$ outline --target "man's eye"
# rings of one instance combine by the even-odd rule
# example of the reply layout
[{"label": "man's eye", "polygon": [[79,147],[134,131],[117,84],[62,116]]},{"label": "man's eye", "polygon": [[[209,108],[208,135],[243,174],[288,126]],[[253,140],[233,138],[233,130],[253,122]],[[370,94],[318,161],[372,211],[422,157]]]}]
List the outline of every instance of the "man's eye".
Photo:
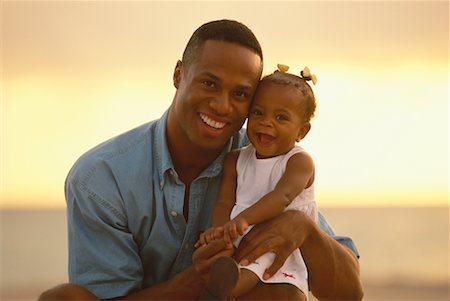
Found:
[{"label": "man's eye", "polygon": [[285,115],[277,115],[276,118],[276,120],[280,121],[284,121],[288,120],[288,117]]},{"label": "man's eye", "polygon": [[215,83],[211,81],[207,80],[205,80],[201,83],[204,85],[210,88],[214,88],[215,87]]},{"label": "man's eye", "polygon": [[247,99],[247,95],[248,96],[246,92],[242,91],[236,91],[235,90],[234,95],[239,98],[243,98]]},{"label": "man's eye", "polygon": [[261,116],[262,114],[263,113],[259,110],[254,110],[253,109],[252,114],[256,116]]}]

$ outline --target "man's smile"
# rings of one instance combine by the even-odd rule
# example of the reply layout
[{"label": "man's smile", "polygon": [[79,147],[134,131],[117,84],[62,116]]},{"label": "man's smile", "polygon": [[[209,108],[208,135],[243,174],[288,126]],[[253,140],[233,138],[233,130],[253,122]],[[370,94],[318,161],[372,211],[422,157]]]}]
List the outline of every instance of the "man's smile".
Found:
[{"label": "man's smile", "polygon": [[200,117],[204,123],[211,127],[215,129],[221,129],[225,127],[226,123],[224,122],[216,121],[206,115],[202,113],[200,113]]}]

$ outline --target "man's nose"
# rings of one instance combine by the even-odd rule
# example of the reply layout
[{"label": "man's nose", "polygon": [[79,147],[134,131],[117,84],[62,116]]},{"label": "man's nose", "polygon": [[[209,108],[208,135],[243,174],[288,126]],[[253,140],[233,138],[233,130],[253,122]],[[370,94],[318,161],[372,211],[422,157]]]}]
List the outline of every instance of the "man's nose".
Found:
[{"label": "man's nose", "polygon": [[232,109],[232,106],[230,97],[228,93],[222,93],[218,95],[215,98],[210,101],[210,107],[219,115],[226,115],[230,113]]}]

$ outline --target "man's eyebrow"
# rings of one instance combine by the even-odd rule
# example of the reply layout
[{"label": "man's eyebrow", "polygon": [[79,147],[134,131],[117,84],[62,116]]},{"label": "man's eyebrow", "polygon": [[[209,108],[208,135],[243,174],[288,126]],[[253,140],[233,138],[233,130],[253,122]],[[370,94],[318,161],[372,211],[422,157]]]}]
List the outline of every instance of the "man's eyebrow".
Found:
[{"label": "man's eyebrow", "polygon": [[205,76],[210,77],[210,78],[215,80],[220,81],[220,78],[216,75],[210,72],[207,71],[202,74]]},{"label": "man's eyebrow", "polygon": [[[205,76],[206,76],[216,81],[220,82],[221,80],[221,78],[213,73],[209,72],[210,71],[206,71],[200,75]],[[247,90],[253,90],[254,88],[251,84],[245,85],[242,84],[237,86],[238,89]]]},{"label": "man's eyebrow", "polygon": [[243,90],[255,90],[255,87],[254,87],[250,84],[246,85],[238,85],[237,88]]}]

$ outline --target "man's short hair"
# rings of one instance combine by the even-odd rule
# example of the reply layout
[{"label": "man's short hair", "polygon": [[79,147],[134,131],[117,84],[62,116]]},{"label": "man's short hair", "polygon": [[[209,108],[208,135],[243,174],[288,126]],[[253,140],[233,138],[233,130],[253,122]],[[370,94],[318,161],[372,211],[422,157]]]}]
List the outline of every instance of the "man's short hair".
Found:
[{"label": "man's short hair", "polygon": [[261,63],[263,60],[263,56],[261,47],[256,37],[250,29],[245,25],[236,21],[223,19],[225,20],[218,20],[209,22],[202,25],[195,31],[188,42],[183,54],[182,59],[183,64],[187,70],[191,64],[201,52],[205,42],[209,40],[216,40],[239,44],[249,49],[258,54],[261,59]]}]

